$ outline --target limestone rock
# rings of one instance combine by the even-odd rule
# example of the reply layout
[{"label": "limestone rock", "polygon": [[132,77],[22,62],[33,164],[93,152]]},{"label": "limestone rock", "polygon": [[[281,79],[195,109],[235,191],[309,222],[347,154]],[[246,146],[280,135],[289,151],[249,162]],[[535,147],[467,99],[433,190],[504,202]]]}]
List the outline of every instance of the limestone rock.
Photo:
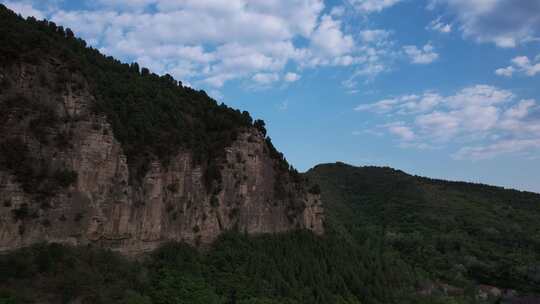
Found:
[{"label": "limestone rock", "polygon": [[[23,165],[46,172],[76,172],[76,182],[43,195],[44,189],[33,189],[36,185],[22,183],[13,171],[0,167],[0,251],[10,250],[40,242],[57,242],[73,244],[96,244],[128,254],[137,254],[152,250],[167,241],[183,241],[196,245],[210,243],[225,231],[234,229],[251,234],[284,232],[294,229],[308,229],[317,234],[323,234],[324,211],[319,196],[308,193],[302,183],[294,182],[289,172],[280,172],[276,166],[276,160],[271,158],[265,139],[256,129],[244,129],[233,144],[226,149],[226,156],[220,166],[222,181],[219,192],[208,193],[204,185],[204,168],[196,164],[191,151],[181,151],[166,164],[156,160],[148,165],[149,169],[139,182],[131,182],[127,158],[107,119],[92,112],[90,106],[94,100],[83,77],[79,75],[72,75],[72,81],[64,87],[54,89],[40,83],[40,78],[54,78],[58,62],[51,61],[45,68],[48,74],[39,76],[44,67],[24,65],[7,69],[0,67],[0,76],[11,78],[14,86],[0,93],[0,102],[12,98],[21,98],[51,108],[59,118],[58,122],[36,130],[46,138],[59,139],[53,144],[45,144],[31,135],[28,119],[40,111],[26,113],[10,112],[0,123],[1,141],[13,140],[23,146],[33,161]],[[287,195],[281,195],[275,190],[284,191]]]}]

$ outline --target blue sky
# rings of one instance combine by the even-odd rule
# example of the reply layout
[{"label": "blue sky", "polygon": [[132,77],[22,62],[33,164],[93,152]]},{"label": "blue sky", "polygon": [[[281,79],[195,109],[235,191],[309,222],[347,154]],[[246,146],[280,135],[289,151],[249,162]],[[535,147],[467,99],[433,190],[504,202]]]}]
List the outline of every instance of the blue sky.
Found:
[{"label": "blue sky", "polygon": [[40,0],[0,1],[23,15],[49,19],[68,27],[95,47],[126,62],[136,61],[159,74],[169,73],[189,86],[203,89],[217,99],[265,120],[273,141],[295,167],[306,170],[318,163],[341,161],[357,165],[387,165],[415,174],[437,178],[479,182],[540,192],[540,0],[304,0],[100,0],[94,1]]}]

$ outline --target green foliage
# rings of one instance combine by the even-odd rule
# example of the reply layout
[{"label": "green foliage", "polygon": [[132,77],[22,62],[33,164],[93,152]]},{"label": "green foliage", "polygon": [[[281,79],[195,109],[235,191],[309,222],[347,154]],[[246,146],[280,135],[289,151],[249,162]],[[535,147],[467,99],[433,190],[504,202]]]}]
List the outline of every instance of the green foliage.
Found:
[{"label": "green foliage", "polygon": [[266,136],[267,132],[265,122],[263,120],[259,120],[259,119],[254,121],[253,126],[263,134],[263,136]]},{"label": "green foliage", "polygon": [[186,245],[172,243],[162,247],[140,262],[127,260],[112,252],[90,247],[70,247],[52,244],[32,246],[0,257],[0,295],[7,292],[6,297],[29,302],[45,297],[56,299],[52,302],[69,302],[79,298],[85,299],[83,303],[157,303],[161,304],[178,303],[288,303],[292,304],[309,303],[393,303],[409,290],[405,287],[410,285],[409,269],[402,263],[388,256],[378,256],[378,245],[368,244],[357,247],[335,236],[323,239],[314,236],[307,231],[281,235],[250,238],[240,234],[230,233],[223,236],[207,252],[202,253]]},{"label": "green foliage", "polygon": [[26,193],[34,194],[38,200],[45,200],[56,193],[59,189],[68,187],[77,181],[77,173],[71,170],[65,168],[54,171],[49,167],[50,163],[41,161],[37,159],[33,158],[26,145],[20,138],[7,138],[5,139],[0,139],[0,169],[4,169],[13,172],[18,181],[22,186]]},{"label": "green foliage", "polygon": [[24,203],[17,208],[18,209],[13,209],[12,212],[13,218],[17,221],[26,219],[30,214],[29,207],[28,209],[28,204]]},{"label": "green foliage", "polygon": [[130,303],[128,299],[138,298],[135,291],[143,289],[149,283],[145,279],[145,275],[137,262],[129,261],[109,251],[83,247],[76,248],[52,244],[50,245],[38,245],[20,250],[14,253],[0,256],[0,302],[9,299],[14,303],[32,303],[48,298],[50,303],[67,303],[77,298],[82,299],[84,303]]},{"label": "green foliage", "polygon": [[196,277],[172,268],[162,268],[156,273],[155,284],[153,284],[152,295],[153,303],[160,304],[216,304],[221,303],[220,299],[211,288],[207,285],[202,277]]},{"label": "green foliage", "polygon": [[28,149],[24,142],[18,138],[7,138],[0,142],[0,168],[10,170],[15,173],[15,175],[25,190],[31,190],[35,182],[35,177],[36,175],[32,166],[32,162],[29,155]]},{"label": "green foliage", "polygon": [[[465,194],[474,195],[474,202],[482,202],[482,195],[493,195],[501,199],[516,198],[518,203],[509,203],[516,211],[518,204],[531,210],[537,196],[525,193],[514,193],[509,197],[505,190],[436,181],[409,176],[399,171],[376,168],[355,168],[342,165],[318,167],[307,174],[311,180],[320,184],[328,218],[325,237],[318,237],[306,231],[251,237],[237,233],[225,233],[209,248],[199,251],[187,245],[171,243],[162,247],[141,261],[130,261],[110,252],[93,248],[75,248],[56,245],[42,245],[24,249],[0,257],[0,299],[31,302],[40,297],[55,298],[66,303],[78,298],[88,299],[88,303],[257,303],[265,304],[282,303],[318,303],[379,304],[383,303],[468,304],[477,303],[474,292],[469,289],[475,282],[501,284],[501,275],[496,274],[484,280],[482,265],[490,265],[506,245],[479,240],[478,236],[459,234],[460,226],[453,227],[450,234],[439,222],[446,216],[460,216],[481,211],[483,204],[464,203]],[[439,291],[427,297],[417,295],[418,288],[426,281],[435,282],[436,278],[461,288],[464,295],[451,297]],[[463,200],[445,205],[444,213],[437,211],[442,203],[418,201],[420,194],[427,195],[426,191],[442,191],[438,186]],[[534,291],[537,268],[529,267],[521,270],[527,272],[529,282],[508,283],[524,291]],[[499,201],[490,196],[489,208],[498,209]],[[506,272],[509,279],[521,280],[517,273]],[[516,257],[526,257],[528,253],[524,251]],[[394,204],[406,207],[407,213]],[[521,265],[527,265],[528,261],[523,259]],[[508,267],[513,267],[509,258]],[[479,229],[474,222],[472,228]],[[487,228],[486,233],[494,233]]]},{"label": "green foliage", "polygon": [[65,169],[59,169],[61,170],[57,170],[54,174],[54,177],[59,185],[59,186],[64,188],[68,187],[77,182],[78,175],[76,171]]},{"label": "green foliage", "polygon": [[540,292],[540,277],[537,268],[540,257],[540,195],[475,184],[441,181],[408,175],[403,172],[387,168],[365,167],[358,168],[338,163],[330,165],[319,165],[307,173],[310,181],[321,185],[323,200],[328,219],[356,239],[362,239],[378,232],[389,250],[396,250],[414,269],[420,269],[431,277],[456,286],[464,286],[473,282],[520,290],[526,292]]},{"label": "green foliage", "polygon": [[319,195],[321,193],[321,189],[319,185],[318,184],[314,184],[316,185],[312,185],[309,189],[309,192],[312,194]]},{"label": "green foliage", "polygon": [[213,195],[210,200],[210,205],[213,207],[218,207],[219,205],[219,200],[217,196],[215,195]]}]

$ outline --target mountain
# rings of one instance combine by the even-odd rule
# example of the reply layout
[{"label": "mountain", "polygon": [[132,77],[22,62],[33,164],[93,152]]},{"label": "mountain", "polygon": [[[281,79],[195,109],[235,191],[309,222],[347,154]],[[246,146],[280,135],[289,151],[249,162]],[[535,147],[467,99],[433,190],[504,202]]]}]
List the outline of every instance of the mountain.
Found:
[{"label": "mountain", "polygon": [[185,86],[168,75],[158,76],[134,63],[129,65],[103,55],[63,27],[47,21],[21,18],[0,4],[0,208],[0,304],[30,303],[219,304],[383,304],[435,304],[540,303],[540,240],[540,195],[475,184],[442,181],[409,175],[391,168],[355,167],[341,163],[318,165],[304,174],[298,173],[273,146],[262,121],[216,102],[205,93]]},{"label": "mountain", "polygon": [[397,252],[411,266],[447,284],[458,286],[478,284],[496,286],[502,289],[514,289],[527,292],[540,293],[540,195],[478,184],[444,181],[409,175],[401,171],[389,168],[369,167],[356,167],[340,163],[318,165],[306,173],[309,179],[320,186],[328,220],[355,239],[361,239],[371,234],[379,234],[386,247]]},{"label": "mountain", "polygon": [[302,178],[273,146],[266,134],[263,121],[253,121],[249,114],[218,104],[203,91],[196,91],[166,75],[160,77],[135,64],[124,64],[89,47],[70,30],[47,21],[38,21],[31,17],[25,20],[4,7],[0,6],[0,157],[0,250],[9,250],[44,241],[52,241],[76,245],[92,243],[128,254],[137,254],[151,250],[168,241],[183,241],[195,245],[212,243],[223,231],[236,230],[251,234],[281,232],[301,228],[323,234],[323,211],[319,197],[308,192]]}]

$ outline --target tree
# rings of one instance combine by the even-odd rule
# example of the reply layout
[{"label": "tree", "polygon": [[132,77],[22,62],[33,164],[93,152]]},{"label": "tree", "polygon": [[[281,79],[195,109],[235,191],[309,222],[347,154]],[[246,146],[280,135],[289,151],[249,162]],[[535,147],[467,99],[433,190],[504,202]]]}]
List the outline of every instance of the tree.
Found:
[{"label": "tree", "polygon": [[74,38],[74,34],[72,30],[70,28],[66,28],[65,33],[66,31],[66,37],[70,39],[73,38]]},{"label": "tree", "polygon": [[258,119],[254,121],[253,126],[263,134],[263,136],[266,136],[267,132],[267,131],[265,127],[265,122],[263,120],[259,119]]}]

